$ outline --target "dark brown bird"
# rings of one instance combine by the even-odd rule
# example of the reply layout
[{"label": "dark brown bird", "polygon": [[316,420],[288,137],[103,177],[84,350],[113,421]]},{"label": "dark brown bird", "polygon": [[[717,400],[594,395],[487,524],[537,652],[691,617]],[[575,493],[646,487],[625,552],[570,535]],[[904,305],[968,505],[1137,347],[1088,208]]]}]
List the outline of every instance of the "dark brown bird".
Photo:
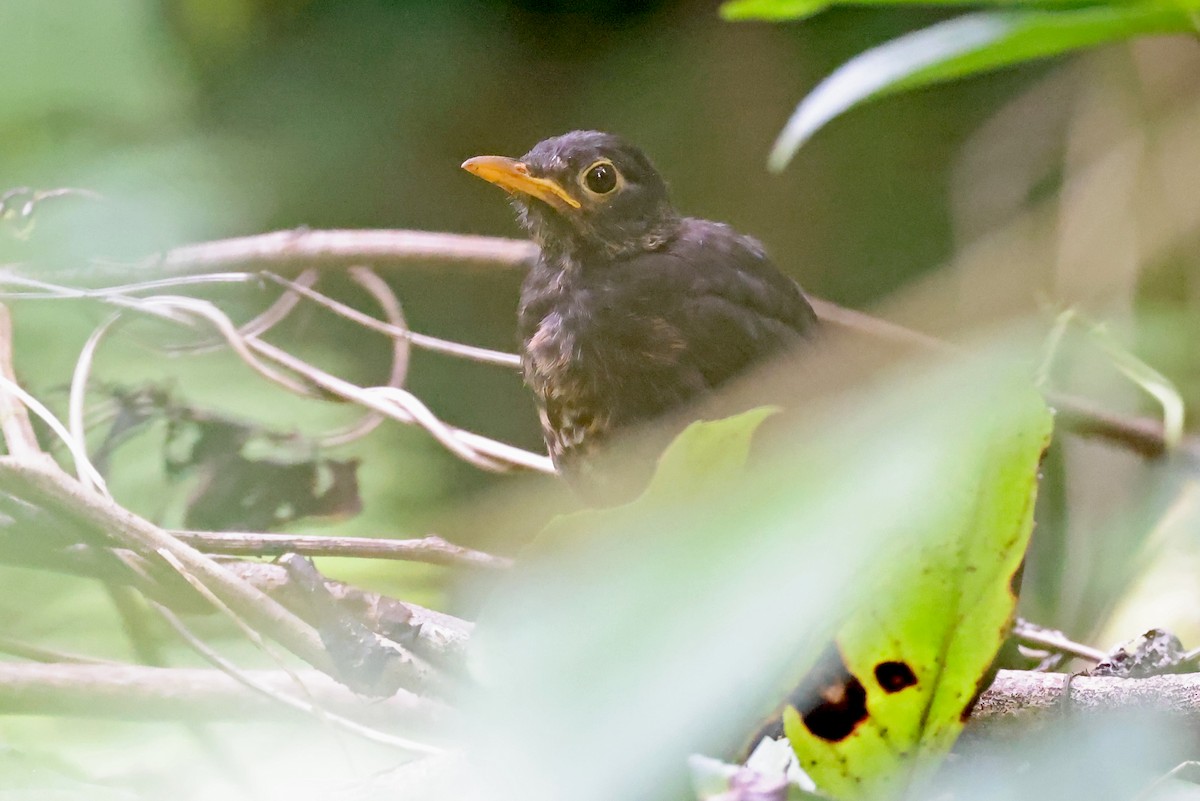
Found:
[{"label": "dark brown bird", "polygon": [[798,285],[772,265],[760,244],[723,224],[682,216],[672,207],[665,182],[643,152],[616,136],[596,131],[575,131],[540,142],[519,160],[489,155],[468,159],[462,168],[510,192],[521,224],[540,248],[540,256],[523,283],[518,318],[524,378],[537,397],[546,445],[558,469],[569,478],[580,478],[594,455],[618,433],[652,420],[704,396],[761,361],[815,334],[818,320]]}]

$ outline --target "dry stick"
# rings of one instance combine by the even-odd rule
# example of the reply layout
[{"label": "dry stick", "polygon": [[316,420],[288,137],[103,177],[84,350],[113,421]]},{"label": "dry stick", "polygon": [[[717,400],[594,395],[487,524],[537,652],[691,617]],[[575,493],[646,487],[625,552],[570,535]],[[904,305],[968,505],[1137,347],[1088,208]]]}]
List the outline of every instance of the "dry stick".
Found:
[{"label": "dry stick", "polygon": [[[219,331],[236,354],[263,376],[296,393],[308,397],[320,394],[309,389],[309,385],[323,388],[331,395],[360,405],[403,423],[420,425],[456,455],[486,470],[507,470],[511,465],[553,475],[554,469],[548,457],[447,425],[440,420],[416,397],[398,387],[386,386],[364,389],[319,370],[294,356],[252,337],[247,337],[213,304],[191,298],[163,296],[141,299],[125,297],[111,292],[103,292],[97,297],[125,308],[148,313],[177,322],[191,324],[204,320]],[[80,360],[73,385],[82,386],[86,378],[95,341],[107,331],[107,324],[94,333]],[[298,383],[276,372],[259,360],[252,351],[265,355],[268,359],[309,380],[309,384]],[[80,455],[81,469],[86,468],[94,472],[84,453]],[[67,297],[71,290],[42,283]],[[64,433],[63,438],[70,448],[77,448],[76,441]],[[93,480],[99,488],[104,486],[98,475]],[[37,399],[23,398],[27,404],[35,404]]]},{"label": "dry stick", "polygon": [[[24,459],[44,456],[36,438],[27,409],[19,400],[10,393],[0,389],[0,428],[9,454],[14,457]],[[10,314],[6,306],[0,303],[0,375],[17,385],[12,357],[12,327]]]},{"label": "dry stick", "polygon": [[1195,669],[1200,669],[1200,647],[1197,648],[1185,653],[1181,660],[1181,664],[1192,666]]},{"label": "dry stick", "polygon": [[311,557],[345,557],[412,561],[443,566],[493,569],[506,569],[512,566],[512,560],[453,544],[436,535],[404,540],[366,537],[314,536],[265,533],[172,531],[175,537],[205,553],[235,556],[275,556],[290,553]]},{"label": "dry stick", "polygon": [[[1164,425],[1160,421],[1147,418],[1115,414],[1097,408],[1086,400],[1056,393],[1045,393],[1046,400],[1056,411],[1057,423],[1078,436],[1096,438],[1121,445],[1127,449],[1146,458],[1156,458],[1164,455],[1167,451]],[[1200,447],[1193,436],[1186,436],[1175,449],[1196,456],[1200,456]]]},{"label": "dry stick", "polygon": [[[158,601],[177,611],[193,614],[209,614],[216,611],[188,582],[161,561],[151,561],[128,550],[79,545],[70,548],[41,550],[25,548],[0,550],[0,563],[132,586],[149,599]],[[392,632],[401,623],[413,633],[412,647],[425,658],[458,672],[464,662],[466,644],[473,626],[468,621],[384,595],[363,590],[326,578],[326,588],[339,602],[348,605],[369,628],[379,633]],[[220,562],[234,576],[300,614],[304,614],[305,608],[292,605],[293,593],[292,578],[281,565],[266,562],[233,560]]]},{"label": "dry stick", "polygon": [[1097,663],[1104,661],[1107,657],[1106,652],[1071,640],[1060,632],[1041,628],[1018,618],[1013,628],[1013,636],[1021,644],[1047,650]]},{"label": "dry stick", "polygon": [[[388,323],[403,328],[407,327],[400,301],[390,287],[370,269],[361,267],[350,267],[349,272],[353,280],[369,293],[380,306]],[[375,410],[368,410],[357,422],[338,431],[322,435],[319,439],[320,444],[326,447],[335,447],[353,442],[366,436],[378,427],[387,418]],[[409,339],[392,338],[392,363],[385,386],[399,388],[405,384],[410,363],[411,351]]]},{"label": "dry stick", "polygon": [[951,352],[956,349],[953,345],[943,340],[867,314],[809,295],[808,300],[821,321],[848,330],[866,334],[878,339],[925,350]]},{"label": "dry stick", "polygon": [[8,494],[34,506],[50,510],[69,519],[85,530],[97,531],[113,543],[143,555],[152,555],[162,551],[170,553],[219,598],[249,622],[255,629],[277,641],[294,654],[319,669],[332,673],[334,667],[316,631],[306,623],[260,591],[239,579],[209,557],[170,536],[152,524],[115,503],[87,491],[64,474],[33,464],[22,462],[9,458],[0,458],[0,478]]},{"label": "dry stick", "polygon": [[[261,340],[249,339],[247,345],[258,354],[302,376],[329,394],[379,411],[402,422],[419,424],[452,452],[469,462],[487,470],[503,470],[507,464],[553,475],[555,471],[549,458],[472,433],[444,423],[438,419],[417,399],[409,393],[395,388],[380,387],[364,390],[349,382],[318,369],[289,353]],[[401,398],[409,404],[401,403]]]},{"label": "dry stick", "polygon": [[[182,718],[204,720],[281,720],[294,725],[299,715],[308,713],[281,705],[249,689],[221,671],[213,669],[167,668],[129,665],[39,664],[0,661],[0,714],[62,715],[104,719],[178,722]],[[363,699],[324,674],[312,669],[298,672],[302,681],[321,706],[364,723],[391,727],[400,724],[422,730],[438,728],[452,717],[448,707],[403,690],[387,700]],[[256,670],[241,671],[258,685],[285,692],[293,687],[293,679],[282,670]]]},{"label": "dry stick", "polygon": [[249,264],[272,266],[346,266],[368,262],[375,264],[438,264],[451,263],[481,267],[519,267],[527,264],[537,255],[536,247],[528,241],[503,238],[406,230],[313,230],[297,229],[239,238],[182,246],[146,260],[141,265],[144,269],[176,274],[190,274],[220,270],[231,266]]},{"label": "dry stick", "polygon": [[210,664],[248,688],[280,704],[308,714],[323,722],[376,743],[387,745],[416,753],[431,754],[444,753],[443,749],[376,730],[323,708],[312,697],[295,671],[285,670],[295,684],[299,685],[309,697],[307,701],[293,696],[282,690],[257,681],[250,675],[222,657],[191,632],[179,618],[163,605],[152,602],[153,606],[177,635]]},{"label": "dry stick", "polygon": [[299,283],[265,271],[263,277],[282,285],[339,315],[355,322],[364,327],[393,337],[406,339],[414,345],[427,350],[478,362],[517,369],[521,364],[521,358],[515,354],[455,342],[413,332],[407,328],[383,323],[356,309]]},{"label": "dry stick", "polygon": [[[299,303],[302,297],[298,292],[291,291],[283,294],[270,304],[267,309],[238,328],[239,332],[244,336],[262,336],[286,319]],[[161,348],[165,353],[187,353],[193,355],[213,352],[224,348],[226,344],[224,339],[218,338],[192,344],[177,346],[169,346]],[[294,281],[295,286],[307,288],[315,284],[320,273],[315,269],[306,269]]]},{"label": "dry stick", "polygon": [[[1101,439],[1121,446],[1146,458],[1156,458],[1165,454],[1167,449],[1164,428],[1161,422],[1148,418],[1118,414],[1101,410],[1084,400],[1068,395],[1052,392],[1043,392],[1046,402],[1055,410],[1057,424],[1080,437]],[[929,350],[948,351],[954,349],[950,343],[887,321],[816,298],[809,299],[821,320],[847,330],[869,335],[882,340]],[[1178,450],[1200,457],[1200,442],[1189,436],[1178,446]]]},{"label": "dry stick", "polygon": [[[262,313],[239,328],[243,336],[262,336],[286,319],[301,301],[301,297],[298,293],[288,292],[280,296]],[[316,283],[319,277],[319,272],[314,269],[309,269],[302,272],[296,279],[297,285],[309,287]],[[219,347],[220,343],[214,343]]]},{"label": "dry stick", "polygon": [[36,662],[58,664],[118,665],[122,663],[52,649],[7,637],[0,636],[0,653]]},{"label": "dry stick", "polygon": [[[378,386],[365,389],[317,368],[280,348],[253,337],[244,337],[224,313],[212,304],[185,297],[158,296],[139,300],[128,298],[105,298],[121,301],[123,306],[162,315],[183,314],[192,322],[204,321],[216,328],[229,343],[235,354],[265,377],[302,396],[309,397],[325,394],[374,410],[403,423],[420,425],[453,454],[485,470],[505,471],[514,466],[549,474],[556,472],[549,457],[506,444],[444,423],[415,395],[399,387]],[[305,384],[280,374],[260,360],[260,356],[304,379]]]}]

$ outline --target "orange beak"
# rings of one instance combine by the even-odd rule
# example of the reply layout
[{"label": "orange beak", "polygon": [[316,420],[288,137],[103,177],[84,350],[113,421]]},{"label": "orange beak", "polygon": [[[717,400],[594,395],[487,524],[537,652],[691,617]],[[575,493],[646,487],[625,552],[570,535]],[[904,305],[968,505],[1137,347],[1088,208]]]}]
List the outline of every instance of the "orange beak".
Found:
[{"label": "orange beak", "polygon": [[581,208],[581,203],[573,197],[558,183],[550,179],[532,176],[527,165],[514,159],[497,156],[478,156],[466,160],[461,166],[465,170],[512,193],[526,194],[544,202],[562,211]]}]

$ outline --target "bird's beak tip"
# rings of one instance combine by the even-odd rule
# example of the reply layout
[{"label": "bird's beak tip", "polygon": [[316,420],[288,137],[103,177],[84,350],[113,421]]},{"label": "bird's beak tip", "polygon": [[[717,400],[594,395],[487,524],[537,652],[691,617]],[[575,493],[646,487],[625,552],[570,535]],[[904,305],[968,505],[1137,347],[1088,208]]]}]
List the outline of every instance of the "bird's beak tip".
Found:
[{"label": "bird's beak tip", "polygon": [[477,156],[468,159],[462,163],[461,168],[482,179],[499,186],[509,192],[529,195],[561,209],[578,209],[581,205],[579,201],[573,197],[560,185],[551,179],[536,177],[530,174],[530,169],[525,163],[511,158],[496,156]]},{"label": "bird's beak tip", "polygon": [[475,156],[467,159],[460,165],[462,169],[473,174],[477,174],[481,165],[488,157]]}]

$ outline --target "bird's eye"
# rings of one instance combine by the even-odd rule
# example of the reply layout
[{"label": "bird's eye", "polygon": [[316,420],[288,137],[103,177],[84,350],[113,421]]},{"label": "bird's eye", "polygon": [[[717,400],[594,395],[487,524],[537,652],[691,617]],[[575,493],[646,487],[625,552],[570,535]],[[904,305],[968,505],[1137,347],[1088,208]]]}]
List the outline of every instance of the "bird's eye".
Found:
[{"label": "bird's eye", "polygon": [[583,181],[587,189],[596,194],[607,194],[617,187],[618,179],[618,174],[614,165],[607,161],[600,161],[589,167],[584,174]]}]

